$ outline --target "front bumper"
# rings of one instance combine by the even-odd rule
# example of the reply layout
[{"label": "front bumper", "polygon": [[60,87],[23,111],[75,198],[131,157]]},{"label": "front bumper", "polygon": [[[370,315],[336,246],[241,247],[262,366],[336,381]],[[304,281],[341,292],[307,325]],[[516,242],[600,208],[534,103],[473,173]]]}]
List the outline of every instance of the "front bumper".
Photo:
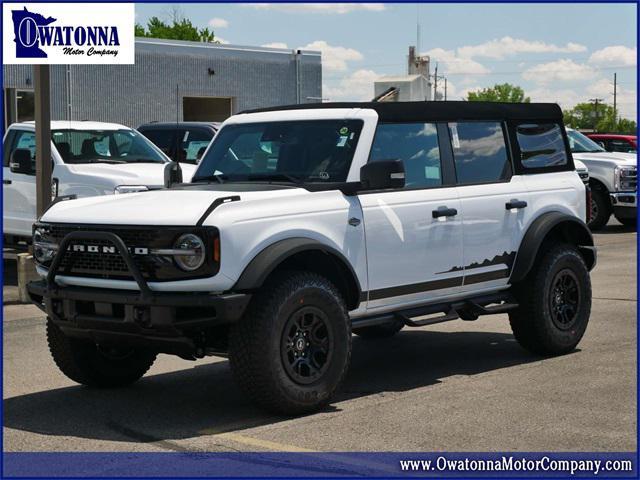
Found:
[{"label": "front bumper", "polygon": [[[206,337],[214,328],[237,321],[243,314],[251,298],[249,294],[236,293],[224,294],[212,294],[204,292],[177,293],[173,292],[159,292],[151,290],[121,238],[111,232],[74,231],[64,237],[48,271],[46,279],[29,283],[27,287],[31,300],[68,336],[87,339],[100,343],[124,344],[152,349],[158,352],[174,354],[187,358],[202,357],[205,349],[209,344]],[[56,283],[56,276],[62,260],[67,253],[70,242],[79,239],[108,241],[115,246],[128,268],[139,290],[122,290],[74,286],[61,286]]]},{"label": "front bumper", "polygon": [[186,358],[198,358],[198,346],[194,340],[194,333],[236,322],[243,314],[251,298],[250,294],[166,293],[156,293],[146,296],[136,291],[99,289],[83,287],[49,287],[45,280],[30,282],[27,287],[32,302],[45,311],[49,318],[68,336],[89,339],[97,343],[123,344],[153,349],[159,352],[179,355]]},{"label": "front bumper", "polygon": [[617,192],[610,194],[613,207],[627,207],[637,208],[637,199],[636,192]]}]

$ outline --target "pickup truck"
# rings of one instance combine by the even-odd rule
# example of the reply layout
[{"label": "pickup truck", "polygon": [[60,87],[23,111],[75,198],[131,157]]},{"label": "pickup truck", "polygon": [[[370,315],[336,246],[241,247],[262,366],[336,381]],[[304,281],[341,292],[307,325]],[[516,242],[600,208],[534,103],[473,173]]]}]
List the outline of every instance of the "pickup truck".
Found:
[{"label": "pickup truck", "polygon": [[567,133],[573,157],[587,166],[591,191],[589,226],[594,231],[603,228],[609,221],[611,214],[623,225],[636,226],[637,210],[636,192],[637,188],[637,153],[608,152],[595,142],[578,131],[568,128]]},{"label": "pickup truck", "polygon": [[[52,193],[53,197],[73,195],[80,197],[136,192],[161,187],[164,183],[164,169],[170,159],[148,139],[133,129],[118,124],[83,121],[51,121],[51,149],[53,166]],[[31,238],[33,224],[36,220],[35,153],[35,122],[13,123],[7,130],[3,142],[3,234],[14,240]],[[188,182],[197,167],[186,164],[181,166],[184,180]]]}]

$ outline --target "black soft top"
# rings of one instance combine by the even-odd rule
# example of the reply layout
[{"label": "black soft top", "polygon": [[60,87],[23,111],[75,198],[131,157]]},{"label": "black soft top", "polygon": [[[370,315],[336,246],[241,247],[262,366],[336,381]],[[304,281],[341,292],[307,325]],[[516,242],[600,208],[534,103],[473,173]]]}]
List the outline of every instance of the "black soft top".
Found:
[{"label": "black soft top", "polygon": [[239,113],[255,113],[288,110],[342,108],[357,108],[372,109],[376,111],[381,122],[394,122],[417,121],[431,122],[444,121],[471,120],[544,120],[560,122],[563,118],[561,108],[556,103],[509,103],[487,102],[449,101],[418,101],[416,102],[342,102],[312,103],[247,110]]}]

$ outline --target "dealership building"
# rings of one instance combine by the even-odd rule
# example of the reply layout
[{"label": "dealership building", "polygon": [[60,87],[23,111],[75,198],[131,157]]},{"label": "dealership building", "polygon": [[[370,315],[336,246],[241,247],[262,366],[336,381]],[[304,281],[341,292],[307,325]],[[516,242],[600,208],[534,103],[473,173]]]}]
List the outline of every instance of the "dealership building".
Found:
[{"label": "dealership building", "polygon": [[[137,38],[136,42],[135,65],[51,65],[51,118],[57,120],[88,120],[120,123],[133,127],[152,121],[222,121],[232,114],[247,109],[289,104],[320,102],[322,95],[321,53],[315,51],[239,46],[144,38]],[[5,125],[18,121],[34,120],[33,68],[29,65],[3,65],[4,115]]]}]

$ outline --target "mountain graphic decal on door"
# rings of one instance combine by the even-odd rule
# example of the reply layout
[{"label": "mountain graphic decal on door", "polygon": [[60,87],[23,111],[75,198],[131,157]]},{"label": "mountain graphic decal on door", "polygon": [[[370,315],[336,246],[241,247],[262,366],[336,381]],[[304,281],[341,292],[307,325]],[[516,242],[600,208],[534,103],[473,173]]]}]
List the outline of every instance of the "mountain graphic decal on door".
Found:
[{"label": "mountain graphic decal on door", "polygon": [[466,270],[491,266],[501,264],[506,264],[509,270],[510,270],[513,264],[515,257],[516,251],[508,252],[505,251],[501,254],[495,256],[491,259],[486,259],[481,262],[474,262],[464,267],[460,266],[454,266],[449,270],[441,272],[436,272],[436,274],[450,273],[455,272]]}]

